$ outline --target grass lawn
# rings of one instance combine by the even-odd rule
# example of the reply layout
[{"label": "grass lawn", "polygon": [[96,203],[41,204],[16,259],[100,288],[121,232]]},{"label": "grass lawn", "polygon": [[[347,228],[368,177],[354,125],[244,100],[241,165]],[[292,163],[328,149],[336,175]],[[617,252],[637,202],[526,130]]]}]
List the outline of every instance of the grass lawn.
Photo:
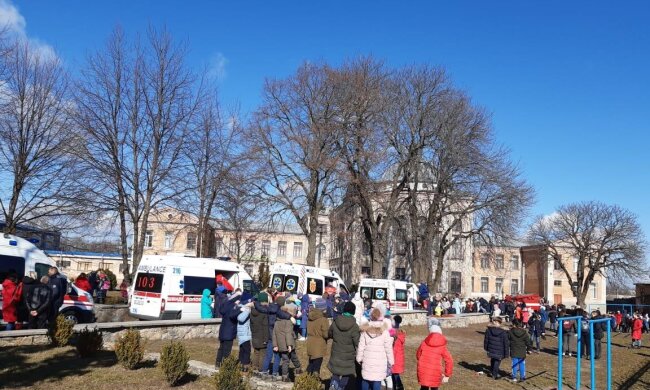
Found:
[{"label": "grass lawn", "polygon": [[[73,347],[51,348],[40,346],[23,346],[19,347],[3,348],[0,352],[0,388],[71,389],[93,390],[100,389],[163,389],[168,387],[159,369],[150,365],[129,372],[117,364],[113,353],[107,351],[92,359],[80,359]],[[495,381],[484,374],[488,368],[489,360],[483,351],[483,336],[484,326],[474,326],[466,329],[444,329],[454,361],[454,373],[448,385],[441,387],[451,389],[550,389],[556,387],[557,373],[556,339],[551,337],[542,342],[542,353],[530,355],[527,359],[527,381],[523,384],[513,384],[506,380]],[[639,350],[627,349],[630,342],[629,335],[615,334],[612,340],[613,389],[650,389],[650,347],[646,346]],[[424,327],[404,327],[407,333],[406,350],[406,373],[403,377],[406,389],[419,389],[415,372],[416,363],[415,351],[427,333]],[[213,364],[218,341],[211,339],[197,339],[184,341],[192,359]],[[575,381],[575,358],[566,358],[564,379],[565,389],[573,389]],[[188,377],[180,389],[210,389],[208,378]],[[605,360],[601,359],[597,364],[598,388],[602,388],[605,378]],[[589,386],[589,363],[583,360],[582,366],[583,388]],[[164,342],[149,341],[146,349],[151,352],[159,352]],[[299,342],[298,351],[305,368],[307,360],[304,342]],[[323,380],[329,378],[326,356],[322,371]],[[506,377],[510,359],[505,359],[502,365],[503,373]],[[648,335],[644,335],[644,345],[650,342]]]},{"label": "grass lawn", "polygon": [[[485,326],[477,325],[468,328],[460,329],[444,329],[443,334],[448,338],[448,347],[454,359],[454,373],[448,385],[441,387],[452,389],[548,389],[555,388],[557,384],[557,339],[549,337],[542,341],[542,353],[529,355],[526,360],[527,380],[524,384],[514,384],[505,379],[496,381],[486,375],[489,370],[489,360],[483,350],[483,342]],[[612,339],[612,388],[617,389],[650,389],[650,347],[646,346],[639,350],[627,349],[631,341],[629,335],[614,333]],[[406,389],[419,389],[417,382],[415,352],[427,333],[425,327],[404,327],[407,334],[406,343],[406,372],[403,376]],[[213,364],[218,344],[217,340],[184,340],[192,359]],[[564,381],[566,389],[573,389],[575,384],[576,359],[566,357],[564,361]],[[604,356],[596,363],[597,380],[598,388],[602,388],[605,381],[606,362]],[[588,387],[590,383],[590,362],[582,358],[582,387]],[[298,342],[298,351],[304,370],[307,362],[305,342]],[[164,342],[148,342],[147,351],[159,352]],[[502,363],[502,376],[509,378],[510,359],[505,359]],[[329,356],[325,356],[321,374],[323,379],[329,379],[330,374],[326,367]],[[644,337],[644,345],[650,343],[647,333]],[[572,345],[575,351],[575,340]],[[605,355],[605,345],[602,353]]]}]

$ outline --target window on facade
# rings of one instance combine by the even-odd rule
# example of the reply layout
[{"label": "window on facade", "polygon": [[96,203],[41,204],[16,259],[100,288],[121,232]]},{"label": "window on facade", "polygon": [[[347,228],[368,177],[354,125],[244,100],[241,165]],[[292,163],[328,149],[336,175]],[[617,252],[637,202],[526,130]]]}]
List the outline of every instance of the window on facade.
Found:
[{"label": "window on facade", "polygon": [[195,232],[188,232],[187,235],[187,244],[186,246],[187,250],[195,250],[196,248],[197,236]]},{"label": "window on facade", "polygon": [[573,260],[573,272],[577,272],[578,268],[578,266],[579,258],[576,256],[574,256],[572,260]]},{"label": "window on facade", "polygon": [[151,230],[147,230],[145,234],[145,242],[144,246],[148,248],[151,248],[153,245],[153,231]]},{"label": "window on facade", "polygon": [[511,294],[518,294],[519,292],[519,286],[518,279],[512,279],[511,282]]},{"label": "window on facade", "polygon": [[485,253],[481,255],[480,264],[481,262],[481,268],[489,268],[489,255]]},{"label": "window on facade", "polygon": [[245,251],[244,255],[249,257],[254,255],[255,249],[255,240],[249,239],[247,239],[246,242]]},{"label": "window on facade", "polygon": [[249,275],[253,276],[254,272],[254,268],[253,264],[246,264],[244,267],[244,268]]},{"label": "window on facade", "polygon": [[222,253],[223,249],[223,240],[222,238],[218,238],[216,241],[215,245],[216,247],[215,249],[216,255],[220,255]]},{"label": "window on facade", "polygon": [[382,267],[382,278],[387,278],[388,274],[387,272],[387,268],[386,267]]},{"label": "window on facade", "polygon": [[395,276],[396,280],[405,280],[406,278],[406,268],[402,267],[396,267],[396,269]]},{"label": "window on facade", "polygon": [[66,260],[58,260],[60,261],[56,261],[57,267],[62,268],[67,268],[71,266],[71,262]]},{"label": "window on facade", "polygon": [[488,293],[489,291],[489,279],[486,277],[481,277],[481,293]]},{"label": "window on facade", "polygon": [[294,242],[293,253],[293,258],[301,258],[302,256],[302,243],[300,242]]},{"label": "window on facade", "polygon": [[278,242],[277,255],[279,257],[284,257],[286,256],[287,242],[285,241],[280,241]]},{"label": "window on facade", "polygon": [[502,255],[496,255],[495,261],[496,265],[496,269],[503,269],[504,267],[504,256]]},{"label": "window on facade", "polygon": [[452,230],[454,234],[460,234],[462,231],[462,223],[460,220],[456,220],[454,223]]},{"label": "window on facade", "polygon": [[167,231],[166,233],[165,231],[164,242],[164,249],[168,250],[172,248],[173,240],[173,232],[171,232]]},{"label": "window on facade", "polygon": [[269,256],[271,247],[271,242],[268,240],[264,240],[262,243],[261,251],[261,255],[267,257]]},{"label": "window on facade", "polygon": [[233,256],[237,255],[238,250],[238,245],[236,240],[235,239],[231,239],[229,243],[229,251],[231,256]]},{"label": "window on facade", "polygon": [[555,280],[554,282],[554,286],[560,286],[562,285],[562,281],[560,280]]},{"label": "window on facade", "polygon": [[474,292],[475,291],[474,284],[474,278],[472,275],[471,280],[471,292]]},{"label": "window on facade", "polygon": [[91,269],[92,265],[92,263],[90,262],[79,262],[78,265],[78,269],[82,271],[88,271]]},{"label": "window on facade", "polygon": [[554,260],[554,270],[561,270],[561,256],[560,256]]},{"label": "window on facade", "polygon": [[591,283],[590,286],[591,291],[592,299],[597,299],[597,287],[596,283]]},{"label": "window on facade", "polygon": [[362,274],[367,276],[371,274],[371,270],[370,267],[361,267],[361,272]]},{"label": "window on facade", "polygon": [[503,278],[496,278],[495,288],[497,294],[502,294],[503,290]]},{"label": "window on facade", "polygon": [[517,255],[512,255],[511,258],[511,269],[514,270],[518,270],[519,268],[519,256]]},{"label": "window on facade", "polygon": [[319,260],[326,259],[326,246],[321,244],[321,245],[318,246],[317,251],[317,259]]},{"label": "window on facade", "polygon": [[370,247],[368,243],[364,241],[362,245],[362,254],[365,255],[369,255],[370,253]]},{"label": "window on facade", "polygon": [[453,271],[451,273],[449,284],[449,291],[453,293],[461,293],[461,272]]}]

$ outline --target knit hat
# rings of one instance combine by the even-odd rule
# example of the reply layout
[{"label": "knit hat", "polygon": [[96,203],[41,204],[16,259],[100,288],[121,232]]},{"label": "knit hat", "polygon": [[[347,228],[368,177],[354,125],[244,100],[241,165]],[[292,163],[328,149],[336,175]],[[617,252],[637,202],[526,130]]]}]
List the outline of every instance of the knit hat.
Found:
[{"label": "knit hat", "polygon": [[240,304],[244,305],[249,303],[253,300],[253,296],[248,292],[244,292],[241,296],[240,300]]},{"label": "knit hat", "polygon": [[327,309],[327,303],[324,299],[320,298],[318,298],[314,301],[314,305],[315,309],[320,310],[322,311]]},{"label": "knit hat", "polygon": [[442,330],[440,326],[438,325],[431,325],[429,328],[429,332],[432,333],[437,333],[442,334]]},{"label": "knit hat", "polygon": [[279,305],[280,307],[284,306],[285,302],[286,302],[286,298],[284,296],[280,295],[275,299],[275,303]]},{"label": "knit hat", "polygon": [[257,296],[257,300],[261,303],[268,303],[268,295],[264,292],[260,292]]},{"label": "knit hat", "polygon": [[440,322],[437,318],[433,317],[429,317],[428,320],[427,327],[430,329],[432,325],[440,326]]},{"label": "knit hat", "polygon": [[343,313],[354,315],[356,310],[356,306],[354,303],[350,302],[346,302],[344,305],[343,309]]}]

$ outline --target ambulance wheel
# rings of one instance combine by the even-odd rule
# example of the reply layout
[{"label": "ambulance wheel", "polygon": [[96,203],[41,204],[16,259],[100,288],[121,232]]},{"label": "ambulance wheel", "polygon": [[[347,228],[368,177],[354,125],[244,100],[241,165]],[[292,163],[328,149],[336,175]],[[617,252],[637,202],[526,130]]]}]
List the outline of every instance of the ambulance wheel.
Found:
[{"label": "ambulance wheel", "polygon": [[60,313],[64,316],[65,320],[75,325],[79,323],[79,317],[78,313],[74,310],[65,310]]}]

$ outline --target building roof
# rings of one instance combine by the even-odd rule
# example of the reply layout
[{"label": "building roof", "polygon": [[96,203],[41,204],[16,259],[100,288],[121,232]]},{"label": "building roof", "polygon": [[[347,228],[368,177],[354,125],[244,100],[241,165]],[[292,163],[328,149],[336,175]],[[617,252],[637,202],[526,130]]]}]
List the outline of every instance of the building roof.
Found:
[{"label": "building roof", "polygon": [[[60,232],[54,230],[41,228],[40,227],[23,224],[16,224],[16,229],[20,231],[31,232],[45,233],[56,234],[60,234]],[[5,226],[6,228],[6,223],[4,220],[0,220],[0,230],[4,229]]]},{"label": "building roof", "polygon": [[49,256],[64,256],[87,257],[110,258],[122,259],[121,255],[116,253],[87,252],[79,251],[64,251],[50,250],[46,250],[45,253]]}]

